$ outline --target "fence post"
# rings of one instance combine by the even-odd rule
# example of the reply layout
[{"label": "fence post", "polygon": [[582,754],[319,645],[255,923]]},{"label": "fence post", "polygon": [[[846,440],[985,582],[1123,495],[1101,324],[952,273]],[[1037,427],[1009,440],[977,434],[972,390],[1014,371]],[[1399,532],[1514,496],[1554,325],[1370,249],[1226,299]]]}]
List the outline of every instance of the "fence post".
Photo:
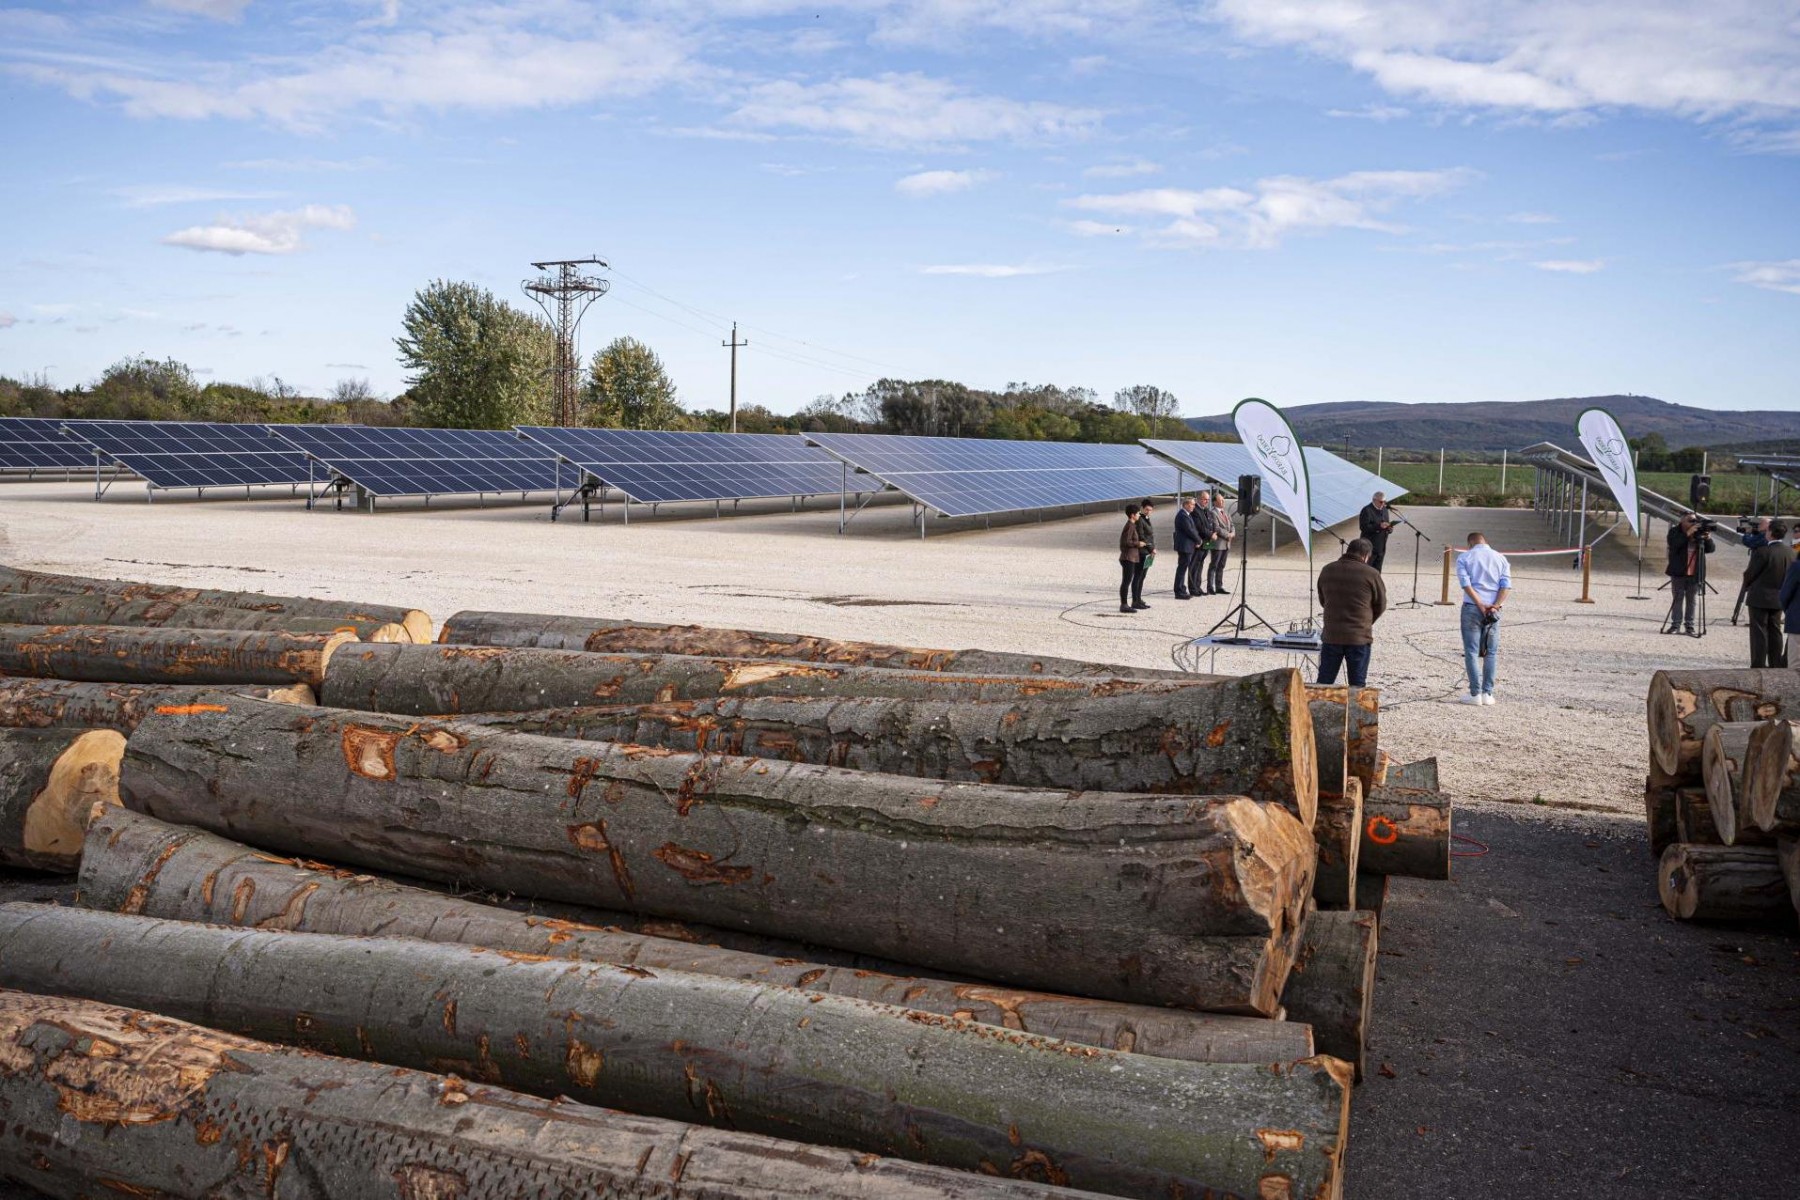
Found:
[{"label": "fence post", "polygon": [[1380,476],[1382,469],[1384,447],[1378,447],[1377,454],[1377,459],[1376,474]]},{"label": "fence post", "polygon": [[1582,593],[1575,603],[1590,604],[1595,603],[1590,594],[1591,578],[1591,546],[1583,546],[1581,555],[1582,565]]},{"label": "fence post", "polygon": [[1438,493],[1441,498],[1444,494],[1444,468],[1445,452],[1443,448],[1440,448],[1440,457],[1438,477]]},{"label": "fence post", "polygon": [[1506,490],[1507,458],[1507,450],[1503,448],[1499,492],[1504,501]]},{"label": "fence post", "polygon": [[1451,546],[1446,545],[1443,552],[1441,594],[1438,605],[1447,606],[1451,604],[1451,579],[1454,551]]}]

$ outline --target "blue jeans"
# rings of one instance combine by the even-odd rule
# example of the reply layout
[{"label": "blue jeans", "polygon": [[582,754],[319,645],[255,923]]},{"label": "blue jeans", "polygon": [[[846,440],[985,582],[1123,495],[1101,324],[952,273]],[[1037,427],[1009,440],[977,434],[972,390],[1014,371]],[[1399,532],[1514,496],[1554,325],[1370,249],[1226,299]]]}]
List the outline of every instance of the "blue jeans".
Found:
[{"label": "blue jeans", "polygon": [[1372,648],[1369,644],[1358,645],[1323,643],[1320,652],[1318,684],[1322,686],[1335,685],[1340,665],[1347,669],[1347,679],[1350,686],[1360,687],[1365,686]]},{"label": "blue jeans", "polygon": [[1497,623],[1487,629],[1487,654],[1484,659],[1478,658],[1481,632],[1481,612],[1474,604],[1466,601],[1461,605],[1461,634],[1470,695],[1493,694],[1496,673],[1499,637],[1499,627]]}]

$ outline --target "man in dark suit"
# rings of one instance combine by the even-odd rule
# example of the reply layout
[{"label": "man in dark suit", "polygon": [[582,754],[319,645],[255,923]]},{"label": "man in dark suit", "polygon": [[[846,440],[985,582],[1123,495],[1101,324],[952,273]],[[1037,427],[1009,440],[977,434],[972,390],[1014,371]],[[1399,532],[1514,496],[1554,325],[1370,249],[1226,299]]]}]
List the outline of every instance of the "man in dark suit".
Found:
[{"label": "man in dark suit", "polygon": [[1743,577],[1746,602],[1750,615],[1751,668],[1788,666],[1783,629],[1784,607],[1781,594],[1788,570],[1795,558],[1794,549],[1785,543],[1786,526],[1778,522],[1769,526],[1769,542],[1753,549]]},{"label": "man in dark suit", "polygon": [[1371,550],[1368,565],[1378,571],[1382,570],[1388,538],[1398,514],[1387,506],[1383,492],[1375,492],[1370,503],[1363,508],[1359,515],[1359,532],[1361,537],[1370,542]]},{"label": "man in dark suit", "polygon": [[[1174,583],[1174,592],[1176,599],[1190,599],[1189,579],[1190,567],[1197,552],[1201,539],[1195,513],[1196,499],[1190,496],[1183,499],[1174,519],[1174,530],[1173,541],[1177,559]],[[1202,502],[1206,495],[1203,491],[1200,495]]]}]

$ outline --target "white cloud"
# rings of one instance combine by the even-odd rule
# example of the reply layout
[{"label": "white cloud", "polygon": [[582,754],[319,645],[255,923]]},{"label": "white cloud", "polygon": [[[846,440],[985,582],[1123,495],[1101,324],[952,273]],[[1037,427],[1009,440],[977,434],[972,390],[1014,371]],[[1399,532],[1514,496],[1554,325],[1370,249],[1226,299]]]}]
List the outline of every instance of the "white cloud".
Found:
[{"label": "white cloud", "polygon": [[927,197],[963,191],[994,178],[994,173],[983,170],[933,170],[913,174],[902,178],[895,183],[895,190],[908,197]]},{"label": "white cloud", "polygon": [[1070,222],[1066,226],[1079,236],[1102,237],[1127,235],[1135,232],[1135,226],[1095,221],[1083,219]]},{"label": "white cloud", "polygon": [[1163,168],[1158,164],[1141,158],[1127,161],[1095,165],[1085,169],[1083,175],[1090,178],[1126,178],[1159,173]]},{"label": "white cloud", "polygon": [[1626,107],[1702,118],[1779,116],[1800,112],[1800,43],[1793,0],[1713,0],[1702,8],[1686,0],[1461,0],[1213,0],[1213,15],[1247,40],[1297,47],[1345,62],[1391,93],[1457,106],[1555,114],[1595,108]]},{"label": "white cloud", "polygon": [[1007,278],[1047,274],[1059,271],[1060,267],[1023,264],[1016,265],[1003,264],[947,264],[922,267],[920,274],[938,276],[959,276],[989,278]]},{"label": "white cloud", "polygon": [[733,125],[834,136],[877,145],[935,145],[998,140],[1039,141],[1082,137],[1098,129],[1102,116],[1097,110],[972,93],[950,82],[916,73],[888,73],[870,78],[845,78],[815,84],[781,81],[756,85],[728,119]]},{"label": "white cloud", "polygon": [[250,0],[151,0],[152,7],[185,14],[202,16],[221,21],[236,22],[240,17]]},{"label": "white cloud", "polygon": [[1286,175],[1258,180],[1251,188],[1219,187],[1198,191],[1173,188],[1147,189],[1134,192],[1082,196],[1067,202],[1074,209],[1120,217],[1164,219],[1144,232],[1153,243],[1180,247],[1230,245],[1258,248],[1274,247],[1290,234],[1344,228],[1399,233],[1400,228],[1381,217],[1401,202],[1433,197],[1468,183],[1477,173],[1465,168],[1425,171],[1362,171],[1322,181]]},{"label": "white cloud", "polygon": [[349,230],[355,226],[354,213],[346,206],[309,205],[299,209],[231,219],[222,218],[211,225],[189,227],[162,238],[164,244],[197,250],[236,255],[251,254],[278,255],[296,252],[303,247],[302,236],[309,229]]},{"label": "white cloud", "polygon": [[1545,271],[1585,275],[1599,272],[1605,267],[1605,260],[1601,259],[1575,260],[1560,259],[1535,261],[1532,265],[1538,269]]},{"label": "white cloud", "polygon": [[251,200],[264,200],[277,197],[277,193],[196,187],[184,185],[132,185],[115,189],[127,207],[140,208],[204,202],[211,203]]},{"label": "white cloud", "polygon": [[1503,219],[1508,222],[1516,224],[1539,225],[1557,224],[1561,220],[1556,215],[1541,212],[1525,211],[1508,214]]},{"label": "white cloud", "polygon": [[1734,271],[1734,282],[1768,290],[1800,295],[1800,258],[1781,261],[1743,262],[1732,264]]},{"label": "white cloud", "polygon": [[1349,110],[1343,109],[1331,109],[1326,111],[1326,115],[1333,118],[1370,120],[1379,123],[1384,123],[1408,116],[1410,110],[1399,106],[1371,104],[1360,109]]}]

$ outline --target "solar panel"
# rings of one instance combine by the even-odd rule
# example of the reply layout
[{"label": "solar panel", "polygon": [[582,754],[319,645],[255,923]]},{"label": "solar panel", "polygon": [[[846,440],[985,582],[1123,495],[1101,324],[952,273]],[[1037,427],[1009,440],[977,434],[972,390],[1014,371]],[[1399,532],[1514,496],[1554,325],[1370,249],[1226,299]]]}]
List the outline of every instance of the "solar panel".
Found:
[{"label": "solar panel", "polygon": [[[1407,490],[1326,450],[1309,446],[1304,449],[1313,519],[1327,528],[1357,515],[1375,491],[1384,491],[1390,500],[1405,494]],[[1259,471],[1242,444],[1145,439],[1142,445],[1195,475],[1235,489],[1239,476]],[[1275,501],[1271,491],[1263,490],[1264,506],[1289,517]]]},{"label": "solar panel", "polygon": [[528,443],[509,430],[484,430],[380,427],[311,424],[271,426],[270,432],[376,497],[552,491],[558,486],[555,462],[543,448]]},{"label": "solar panel", "polygon": [[687,432],[522,426],[520,432],[595,478],[640,502],[743,499],[829,494],[839,492],[844,472],[837,460],[789,435]]},{"label": "solar panel", "polygon": [[93,467],[95,460],[93,447],[62,433],[63,421],[56,419],[13,417],[0,418],[0,469],[80,469]]},{"label": "solar panel", "polygon": [[198,422],[88,420],[67,422],[64,427],[72,434],[144,478],[152,488],[195,488],[306,483],[309,467],[303,455],[270,439],[263,425]]},{"label": "solar panel", "polygon": [[807,441],[907,494],[917,502],[946,516],[972,516],[1110,502],[1141,496],[1172,494],[1177,484],[1176,472],[1135,445],[1089,444],[897,435],[820,433],[803,435]]}]

